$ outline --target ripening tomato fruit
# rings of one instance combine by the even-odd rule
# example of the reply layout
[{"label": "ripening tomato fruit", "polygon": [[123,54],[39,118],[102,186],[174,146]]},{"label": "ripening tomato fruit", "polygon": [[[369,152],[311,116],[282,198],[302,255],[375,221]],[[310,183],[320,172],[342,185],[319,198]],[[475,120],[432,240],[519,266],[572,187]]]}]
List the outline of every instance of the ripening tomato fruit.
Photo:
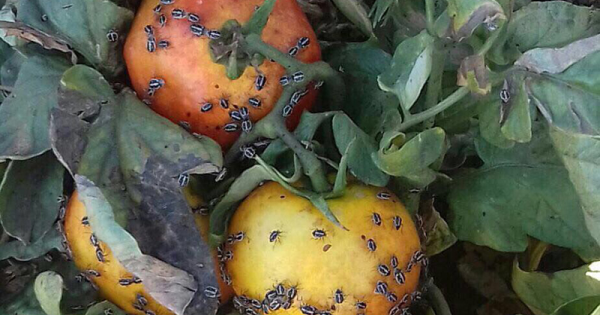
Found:
[{"label": "ripening tomato fruit", "polygon": [[306,199],[295,195],[273,181],[254,190],[239,206],[231,219],[229,230],[230,237],[242,233],[244,238],[227,246],[233,253],[234,259],[227,262],[227,272],[231,275],[233,289],[238,296],[233,298],[234,306],[243,308],[246,300],[259,299],[269,313],[281,315],[311,315],[315,314],[352,315],[358,314],[377,315],[401,315],[413,301],[420,298],[418,287],[421,269],[428,262],[421,249],[419,235],[410,215],[398,198],[385,189],[359,184],[350,184],[342,197],[326,201],[331,210],[348,231],[337,227]]},{"label": "ripening tomato fruit", "polygon": [[[161,315],[170,315],[174,313],[156,301],[144,288],[144,284],[125,268],[112,253],[111,249],[103,242],[94,237],[87,218],[85,205],[78,198],[77,191],[70,198],[66,209],[64,223],[64,232],[76,267],[81,270],[98,289],[102,296],[129,314],[144,315],[152,314]],[[213,250],[213,257],[221,294],[220,301],[225,304],[233,294],[232,289],[221,280],[216,251]],[[208,232],[208,218],[196,216],[196,223],[205,239]],[[193,207],[199,206],[203,202],[200,198],[187,191],[185,194],[189,204]]]},{"label": "ripening tomato fruit", "polygon": [[[220,36],[219,31],[227,20],[236,19],[241,25],[249,20],[256,8],[262,4],[264,0],[145,0],[139,8],[124,47],[124,55],[132,85],[139,97],[158,113],[194,133],[205,135],[215,140],[225,149],[235,141],[241,132],[251,130],[252,125],[271,111],[282,92],[281,77],[294,75],[287,73],[282,66],[266,58],[258,68],[247,66],[238,79],[232,80],[226,76],[226,66],[213,62],[209,41]],[[321,52],[314,31],[295,0],[278,0],[262,33],[262,40],[283,52],[290,53],[303,62],[315,62],[321,59]],[[300,98],[287,120],[288,129],[297,126],[302,111],[311,107],[316,97],[315,85],[310,85]]]}]

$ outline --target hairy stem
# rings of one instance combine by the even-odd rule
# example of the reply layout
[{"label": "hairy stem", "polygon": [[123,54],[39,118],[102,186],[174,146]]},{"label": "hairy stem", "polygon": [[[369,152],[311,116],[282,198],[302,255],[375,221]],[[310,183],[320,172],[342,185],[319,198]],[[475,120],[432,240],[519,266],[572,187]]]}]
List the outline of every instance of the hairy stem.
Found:
[{"label": "hairy stem", "polygon": [[461,87],[454,92],[445,99],[436,105],[426,110],[416,114],[414,114],[409,117],[400,125],[399,131],[404,131],[418,124],[435,116],[451,106],[460,100],[464,97],[469,94],[469,90],[465,87]]}]

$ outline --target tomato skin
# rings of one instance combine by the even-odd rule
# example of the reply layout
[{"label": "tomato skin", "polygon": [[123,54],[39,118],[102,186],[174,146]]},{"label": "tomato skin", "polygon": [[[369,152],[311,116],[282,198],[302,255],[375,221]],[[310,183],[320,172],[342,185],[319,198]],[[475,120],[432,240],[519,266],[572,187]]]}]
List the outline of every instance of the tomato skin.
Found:
[{"label": "tomato skin", "polygon": [[[406,294],[410,296],[417,288],[422,264],[414,263],[409,272],[407,267],[412,258],[421,248],[418,232],[409,214],[397,197],[382,188],[350,183],[343,197],[327,201],[330,208],[339,220],[349,231],[337,227],[327,219],[307,200],[293,194],[275,182],[269,182],[253,191],[239,206],[231,219],[228,234],[232,235],[241,232],[245,232],[245,239],[230,246],[235,258],[227,263],[227,270],[232,277],[234,292],[255,299],[263,299],[268,291],[281,284],[287,289],[296,286],[297,296],[288,310],[281,308],[272,313],[280,315],[301,315],[300,306],[311,305],[319,310],[341,315],[363,313],[370,315],[388,314],[391,308],[399,303]],[[393,303],[384,295],[373,292],[379,281],[385,282],[387,290],[398,299]],[[394,276],[395,269],[391,265],[391,257],[396,257],[398,269],[403,270],[404,284],[399,284]],[[363,311],[357,311],[356,305],[359,301],[366,303],[368,307]],[[386,277],[378,269],[381,264],[386,265],[389,273]],[[397,229],[393,218],[400,218],[402,223]],[[390,193],[378,198],[380,192]],[[370,240],[376,247],[369,248]],[[404,307],[411,303],[409,297]],[[342,293],[335,296],[337,289]]]},{"label": "tomato skin", "polygon": [[[218,30],[226,21],[234,19],[241,23],[248,21],[255,9],[264,0],[177,0],[171,5],[163,5],[158,15],[153,11],[159,0],[145,0],[139,8],[124,47],[124,56],[133,88],[141,99],[151,100],[151,108],[158,113],[176,123],[184,122],[189,124],[191,132],[205,135],[215,140],[226,150],[239,136],[240,131],[228,132],[223,129],[225,125],[232,122],[229,112],[244,107],[248,108],[251,122],[257,122],[271,111],[283,89],[278,79],[286,74],[284,68],[277,63],[266,60],[257,68],[265,75],[266,83],[260,91],[255,88],[255,80],[258,74],[253,67],[247,67],[239,79],[233,80],[227,79],[225,66],[212,62],[209,49],[209,40],[207,36],[196,36],[190,31],[191,22],[186,19],[173,19],[172,9],[180,9],[197,15],[201,20],[197,23],[211,30]],[[278,0],[262,34],[263,41],[284,52],[297,45],[299,38],[307,37],[311,43],[295,57],[304,62],[312,63],[321,60],[321,53],[316,36],[307,19],[295,0]],[[287,128],[295,128],[303,110],[311,108],[317,96],[316,90],[309,86],[309,93],[303,97],[287,120]],[[168,48],[158,48],[153,52],[147,51],[148,35],[143,29],[151,24],[156,44],[163,39],[169,42]],[[148,94],[149,81],[154,78],[164,80],[164,86],[157,90],[151,98]],[[258,109],[249,104],[250,97],[262,101]],[[164,28],[159,25],[160,14],[164,14],[167,20]],[[202,113],[201,108],[206,103],[212,104],[211,110]],[[220,106],[220,99],[227,99],[229,108],[225,109]]]}]

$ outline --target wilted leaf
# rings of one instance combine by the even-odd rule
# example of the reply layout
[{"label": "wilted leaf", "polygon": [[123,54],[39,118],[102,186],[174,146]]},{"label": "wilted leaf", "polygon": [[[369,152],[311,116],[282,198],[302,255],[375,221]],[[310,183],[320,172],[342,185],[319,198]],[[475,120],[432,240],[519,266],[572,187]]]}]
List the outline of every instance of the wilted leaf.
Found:
[{"label": "wilted leaf", "polygon": [[448,14],[452,20],[453,37],[458,41],[459,41],[470,36],[479,25],[484,24],[491,29],[496,29],[507,19],[499,3],[493,0],[450,0],[448,3]]},{"label": "wilted leaf", "polygon": [[435,178],[435,172],[429,167],[442,156],[446,150],[445,141],[445,134],[442,128],[433,128],[420,133],[408,141],[399,148],[391,149],[383,147],[373,154],[373,159],[378,167],[387,174],[398,177],[404,177],[411,181],[417,183],[421,188],[432,182]]},{"label": "wilted leaf", "polygon": [[556,153],[560,156],[568,172],[570,180],[573,184],[583,206],[582,210],[585,217],[585,223],[588,229],[599,245],[600,243],[600,136],[594,136],[572,133],[555,127],[551,127],[550,132],[551,137]]},{"label": "wilted leaf", "polygon": [[[600,291],[600,262],[594,262],[576,269],[554,272],[554,273],[530,272],[526,272],[519,268],[516,261],[513,268],[512,281],[513,288],[522,301],[531,308],[539,310],[544,313],[553,313],[557,308],[566,303],[584,297],[597,296]],[[578,315],[583,315],[583,313],[578,313]]]},{"label": "wilted leaf", "polygon": [[554,311],[551,315],[600,315],[600,296],[596,295],[597,296],[590,296],[577,299],[564,304]]},{"label": "wilted leaf", "polygon": [[385,129],[394,129],[401,119],[398,112],[398,102],[394,94],[386,92],[380,89],[377,80],[378,76],[390,68],[391,56],[386,52],[371,44],[344,45],[345,46],[327,51],[324,58],[334,69],[342,69],[341,75],[346,85],[346,95],[342,109],[363,131],[372,136]]},{"label": "wilted leaf", "polygon": [[473,93],[484,95],[490,92],[491,88],[491,84],[488,78],[488,70],[485,63],[484,57],[480,55],[472,55],[465,58],[461,63],[458,71],[457,86],[466,86]]},{"label": "wilted leaf", "polygon": [[333,2],[342,13],[368,37],[374,37],[373,29],[370,21],[368,17],[367,8],[366,4],[361,0],[333,0]]},{"label": "wilted leaf", "polygon": [[40,156],[24,161],[11,161],[8,167],[4,179],[0,185],[0,218],[5,232],[25,244],[35,243],[43,237],[50,230],[58,215],[59,205],[57,198],[62,195],[62,187],[64,170],[60,164],[54,157],[50,151]]},{"label": "wilted leaf", "polygon": [[418,35],[402,42],[396,49],[389,70],[381,74],[378,79],[379,85],[382,90],[396,94],[401,104],[405,109],[409,109],[413,106],[420,94],[431,72],[432,56],[434,45],[434,38],[424,31]]},{"label": "wilted leaf", "polygon": [[[585,259],[590,260],[600,256],[600,248],[588,231],[580,227],[586,225],[580,201],[564,167],[557,164],[532,161],[527,152],[534,152],[536,156],[549,150],[533,149],[528,146],[536,146],[535,142],[540,141],[548,145],[547,140],[540,139],[523,145],[515,145],[513,149],[507,150],[493,149],[492,153],[480,153],[491,158],[482,168],[471,171],[456,179],[447,198],[451,211],[450,226],[459,239],[490,247],[498,251],[519,252],[526,250],[529,235],[548,243],[572,249]],[[523,154],[515,153],[522,150]]]},{"label": "wilted leaf", "polygon": [[[112,77],[117,75],[123,71],[124,65],[118,43],[122,41],[133,17],[133,12],[127,9],[118,6],[110,1],[100,0],[81,0],[77,1],[67,0],[55,0],[51,1],[39,0],[18,1],[17,16],[18,20],[38,30],[56,36],[72,46],[74,50],[83,55],[88,61],[102,72]],[[114,43],[107,40],[107,35],[110,30],[116,31],[120,36],[120,40]],[[42,19],[43,14],[46,18]]]},{"label": "wilted leaf", "polygon": [[530,141],[532,136],[532,124],[531,113],[532,109],[529,103],[529,100],[522,77],[514,79],[510,77],[508,90],[510,97],[508,103],[501,103],[501,120],[502,126],[500,129],[503,135],[508,139],[516,142],[523,143]]},{"label": "wilted leaf", "polygon": [[69,65],[61,59],[52,57],[33,56],[26,59],[22,65],[13,91],[0,107],[0,159],[27,159],[40,154],[50,149],[49,132],[48,134],[49,115],[51,108],[55,107],[57,102],[57,89],[61,75]]},{"label": "wilted leaf", "polygon": [[389,180],[389,176],[381,171],[375,164],[371,156],[377,149],[374,141],[357,126],[344,114],[337,114],[333,119],[333,127],[336,146],[340,152],[347,152],[348,166],[351,173],[365,183],[376,186],[385,186]]},{"label": "wilted leaf", "polygon": [[36,297],[39,302],[41,307],[47,315],[61,315],[60,306],[60,302],[62,297],[63,285],[63,281],[61,276],[55,272],[51,271],[47,271],[38,275],[35,280],[34,289]]},{"label": "wilted leaf", "polygon": [[52,49],[71,54],[71,63],[76,64],[77,62],[77,57],[71,48],[70,49],[66,43],[59,39],[55,38],[50,35],[30,27],[20,22],[8,22],[0,21],[0,29],[4,30],[6,36],[15,36],[24,40],[38,44],[44,48],[52,50]]},{"label": "wilted leaf", "polygon": [[425,243],[426,253],[429,258],[444,251],[456,243],[457,239],[455,235],[453,234],[445,220],[441,217],[439,212],[434,208],[433,204],[434,200],[430,199],[421,209],[426,208],[425,212],[422,214],[424,218],[424,227],[427,232],[426,245]]},{"label": "wilted leaf", "polygon": [[539,2],[535,1],[514,12],[506,28],[506,36],[496,42],[489,55],[494,62],[501,64],[510,64],[524,52],[534,48],[555,47],[560,47],[577,40],[598,34],[600,30],[600,11],[589,7],[580,6],[564,1],[549,1]]},{"label": "wilted leaf", "polygon": [[53,228],[43,235],[40,239],[33,243],[27,244],[27,245],[17,240],[11,241],[0,245],[0,260],[11,258],[13,258],[19,261],[28,261],[42,256],[53,249],[62,250],[62,243],[63,236],[57,230]]}]

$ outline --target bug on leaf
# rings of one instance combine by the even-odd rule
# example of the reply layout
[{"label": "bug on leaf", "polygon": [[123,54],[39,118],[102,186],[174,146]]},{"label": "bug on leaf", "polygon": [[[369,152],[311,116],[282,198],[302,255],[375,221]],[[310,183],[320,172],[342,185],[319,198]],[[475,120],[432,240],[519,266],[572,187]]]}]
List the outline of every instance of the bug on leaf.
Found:
[{"label": "bug on leaf", "polygon": [[114,29],[110,29],[106,36],[109,42],[116,42],[118,40],[119,36],[119,35]]},{"label": "bug on leaf", "polygon": [[180,174],[178,178],[178,183],[180,187],[186,187],[189,183],[190,176],[189,175],[184,173],[185,174]]},{"label": "bug on leaf", "polygon": [[204,295],[208,298],[217,298],[220,296],[218,288],[213,287],[211,286],[207,286],[204,291]]}]

